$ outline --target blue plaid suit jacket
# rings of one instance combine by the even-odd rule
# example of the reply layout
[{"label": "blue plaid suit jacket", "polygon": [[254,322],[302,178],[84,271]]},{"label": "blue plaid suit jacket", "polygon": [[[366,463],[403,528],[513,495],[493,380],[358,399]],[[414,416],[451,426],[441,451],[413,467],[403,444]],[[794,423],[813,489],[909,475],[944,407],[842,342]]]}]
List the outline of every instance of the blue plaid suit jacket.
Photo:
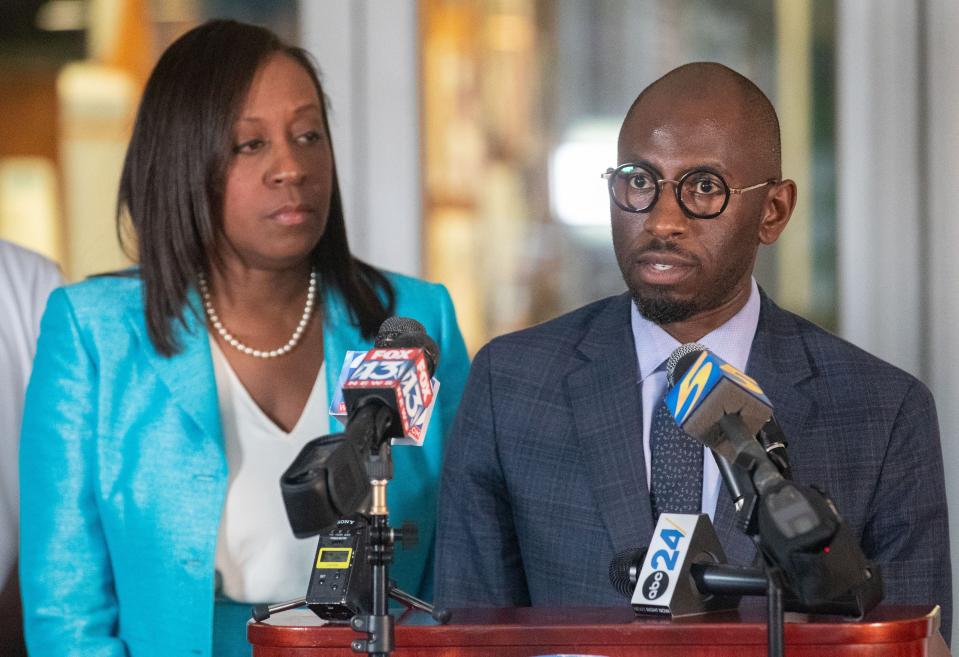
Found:
[{"label": "blue plaid suit jacket", "polygon": [[[629,313],[628,294],[596,302],[550,322],[493,340],[477,354],[447,448],[442,480],[436,566],[437,604],[449,607],[494,606],[617,606],[625,603],[608,582],[608,561],[620,550],[649,544],[653,528],[642,446],[642,406]],[[929,390],[915,378],[776,305],[763,294],[759,325],[747,368],[773,402],[776,416],[789,440],[789,456],[797,482],[823,484],[869,557],[882,565],[888,603],[942,605],[943,634],[948,641],[951,617],[951,576],[943,468],[935,406]],[[722,489],[714,522],[730,562],[751,563],[756,553],[752,542],[734,527],[734,510],[727,491]]]}]

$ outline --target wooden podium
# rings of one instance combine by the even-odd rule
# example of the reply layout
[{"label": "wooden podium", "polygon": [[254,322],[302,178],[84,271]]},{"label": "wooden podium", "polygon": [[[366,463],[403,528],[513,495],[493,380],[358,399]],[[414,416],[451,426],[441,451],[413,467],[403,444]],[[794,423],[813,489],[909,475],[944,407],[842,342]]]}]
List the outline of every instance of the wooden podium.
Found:
[{"label": "wooden podium", "polygon": [[[622,608],[563,608],[468,609],[454,610],[450,624],[441,627],[423,612],[407,612],[398,618],[395,634],[395,657],[525,657],[555,653],[577,653],[615,657],[758,657],[766,655],[767,646],[765,609],[762,605],[744,606],[739,610],[670,620],[636,616],[627,604]],[[878,607],[862,621],[787,613],[785,628],[785,653],[788,657],[911,656],[948,657],[949,652],[939,633],[939,608],[911,606]],[[263,623],[249,623],[248,636],[255,657],[356,657],[349,647],[352,640],[364,637],[346,626],[325,624],[307,609],[280,613]]]}]

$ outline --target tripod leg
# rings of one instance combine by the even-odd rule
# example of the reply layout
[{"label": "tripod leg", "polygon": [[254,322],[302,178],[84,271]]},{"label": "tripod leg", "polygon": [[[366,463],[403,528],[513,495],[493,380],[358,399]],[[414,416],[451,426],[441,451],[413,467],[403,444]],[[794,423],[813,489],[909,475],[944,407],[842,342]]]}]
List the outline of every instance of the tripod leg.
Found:
[{"label": "tripod leg", "polygon": [[430,614],[439,624],[447,624],[451,617],[450,611],[444,609],[437,609],[432,605],[410,594],[403,591],[395,586],[391,585],[389,593],[390,597],[402,603],[408,607],[420,610]]},{"label": "tripod leg", "polygon": [[307,603],[305,597],[301,597],[293,600],[272,605],[257,605],[252,608],[251,616],[257,622],[261,622],[267,619],[273,614],[303,606]]}]

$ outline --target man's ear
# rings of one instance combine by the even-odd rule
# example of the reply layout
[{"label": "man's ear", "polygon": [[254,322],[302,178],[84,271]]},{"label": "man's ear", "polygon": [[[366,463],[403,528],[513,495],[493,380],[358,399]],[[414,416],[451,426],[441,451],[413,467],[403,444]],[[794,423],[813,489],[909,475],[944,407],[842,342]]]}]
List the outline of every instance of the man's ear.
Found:
[{"label": "man's ear", "polygon": [[774,243],[779,237],[785,228],[794,210],[797,198],[797,190],[795,182],[790,179],[786,179],[774,185],[767,195],[763,209],[763,214],[759,229],[759,239],[762,244],[768,245]]}]

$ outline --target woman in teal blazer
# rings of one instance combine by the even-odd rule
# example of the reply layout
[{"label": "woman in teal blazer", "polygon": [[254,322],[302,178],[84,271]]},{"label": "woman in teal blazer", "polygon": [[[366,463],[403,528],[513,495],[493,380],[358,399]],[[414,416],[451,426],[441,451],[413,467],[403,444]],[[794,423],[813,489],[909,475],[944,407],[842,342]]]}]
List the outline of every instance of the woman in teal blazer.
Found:
[{"label": "woman in teal blazer", "polygon": [[[332,396],[345,351],[369,348],[379,323],[390,314],[417,318],[441,347],[437,376],[442,386],[424,446],[394,448],[395,477],[387,490],[391,519],[416,521],[421,536],[418,548],[397,550],[391,576],[405,589],[429,597],[437,486],[444,434],[451,424],[468,369],[468,359],[448,293],[442,286],[375,270],[349,255],[321,88],[308,57],[261,28],[217,20],[185,34],[164,53],[145,90],[121,181],[120,207],[129,214],[136,237],[139,266],[127,272],[94,278],[56,291],[48,302],[27,397],[21,441],[21,581],[27,642],[31,656],[123,656],[239,654],[245,644],[244,616],[225,624],[216,595],[214,556],[229,477],[211,346],[213,340],[267,415],[289,426],[303,405],[302,382],[310,384],[324,358],[326,386]],[[258,323],[249,299],[259,300],[272,319]],[[316,436],[343,429],[332,420],[315,428]],[[242,351],[246,343],[263,348],[257,355]],[[304,594],[310,572],[303,572]]]}]

